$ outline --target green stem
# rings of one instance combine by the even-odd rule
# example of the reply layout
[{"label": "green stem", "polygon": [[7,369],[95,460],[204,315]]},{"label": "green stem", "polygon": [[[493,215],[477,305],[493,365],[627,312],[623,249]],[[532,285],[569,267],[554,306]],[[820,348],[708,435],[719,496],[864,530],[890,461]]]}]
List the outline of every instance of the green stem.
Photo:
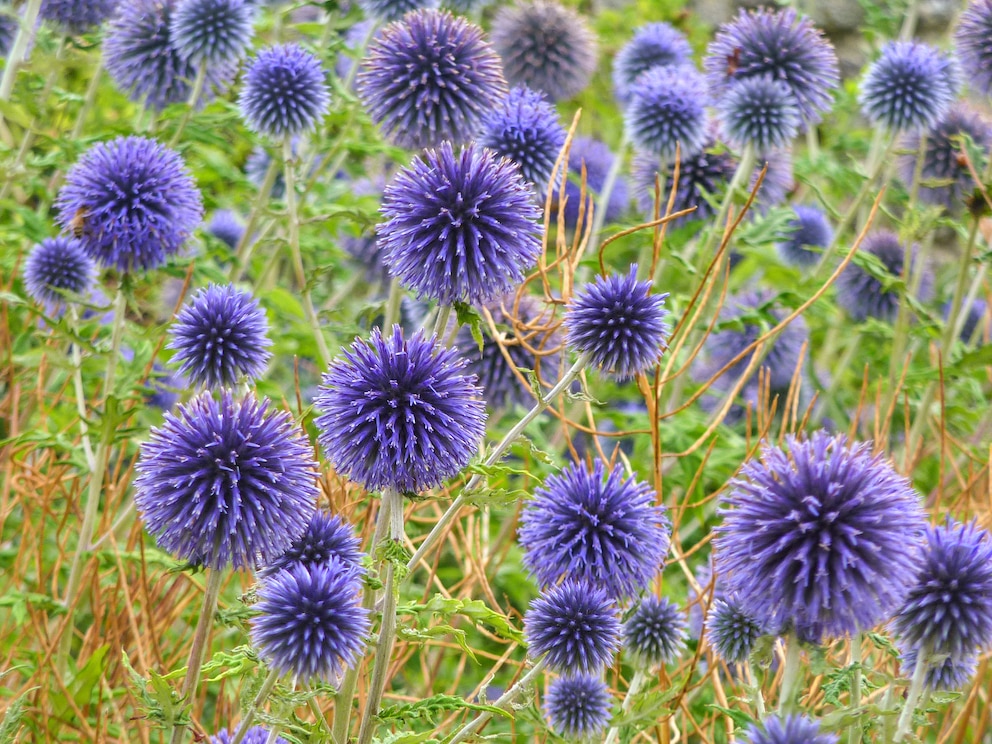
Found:
[{"label": "green stem", "polygon": [[[81,374],[82,360],[80,345],[72,340],[69,345],[70,359],[73,370],[72,376],[77,409],[85,458],[91,474],[96,471],[96,459],[89,436],[89,428],[87,422],[86,398]],[[79,317],[75,303],[71,303],[68,308],[68,314],[70,326],[73,336],[78,337],[78,329]]]},{"label": "green stem", "polygon": [[391,281],[384,314],[383,331],[388,332],[400,319],[401,300],[403,295],[403,289],[398,277],[393,277]]},{"label": "green stem", "polygon": [[857,632],[851,640],[851,664],[853,668],[853,673],[851,678],[850,705],[851,711],[856,717],[849,730],[848,744],[860,744],[862,737],[861,715],[857,712],[861,705],[862,671],[862,634]]},{"label": "green stem", "polygon": [[271,192],[279,171],[279,162],[277,158],[272,157],[253,205],[242,235],[235,249],[235,257],[228,275],[230,281],[235,282],[247,267],[254,243],[252,237],[259,219],[263,211],[269,203]]},{"label": "green stem", "polygon": [[[646,685],[650,678],[643,669],[638,668],[635,673],[625,694],[622,709],[623,714],[628,713],[633,703],[634,698]],[[614,726],[609,729],[608,734],[604,740],[604,744],[615,744],[619,738],[620,734],[620,727]]]},{"label": "green stem", "polygon": [[921,652],[917,658],[917,662],[906,699],[898,721],[897,728],[893,740],[895,744],[899,743],[910,731],[916,706],[922,692],[928,665],[928,655]]},{"label": "green stem", "polygon": [[433,328],[433,335],[437,337],[439,341],[443,341],[445,330],[448,324],[452,309],[451,304],[441,304],[438,308]]},{"label": "green stem", "polygon": [[202,94],[205,85],[207,70],[207,63],[201,62],[198,68],[184,114],[174,134],[169,143],[169,148],[174,148],[180,139],[195,110],[197,104]]},{"label": "green stem", "polygon": [[753,146],[747,145],[743,151],[740,160],[722,201],[718,213],[714,219],[702,245],[686,256],[686,260],[691,260],[694,252],[699,254],[703,261],[709,261],[714,248],[723,238],[727,219],[732,203],[743,186],[752,175],[754,170],[757,158]]},{"label": "green stem", "polygon": [[764,697],[761,689],[761,685],[757,677],[754,673],[754,670],[750,660],[746,660],[744,664],[753,696],[752,702],[759,720],[765,720],[767,714]]},{"label": "green stem", "polygon": [[272,669],[268,674],[250,706],[245,712],[237,730],[230,744],[241,744],[253,722],[258,711],[268,697],[275,685],[279,677],[278,670]]},{"label": "green stem", "polygon": [[[19,66],[26,56],[27,50],[35,35],[36,24],[42,0],[28,0],[27,6],[21,19],[17,34],[10,50],[0,83],[0,101],[6,101],[10,98]],[[4,119],[0,113],[0,122]]]},{"label": "green stem", "polygon": [[[493,707],[504,709],[522,692],[527,689],[530,684],[543,670],[547,663],[545,655],[540,661],[497,700],[493,703]],[[474,719],[465,725],[448,740],[445,744],[457,744],[462,741],[482,727],[494,714],[490,711],[483,711]]]},{"label": "green stem", "polygon": [[777,712],[780,717],[795,712],[798,706],[795,699],[797,695],[801,669],[800,664],[801,650],[799,641],[795,633],[791,632],[785,639],[786,647],[786,654]]}]

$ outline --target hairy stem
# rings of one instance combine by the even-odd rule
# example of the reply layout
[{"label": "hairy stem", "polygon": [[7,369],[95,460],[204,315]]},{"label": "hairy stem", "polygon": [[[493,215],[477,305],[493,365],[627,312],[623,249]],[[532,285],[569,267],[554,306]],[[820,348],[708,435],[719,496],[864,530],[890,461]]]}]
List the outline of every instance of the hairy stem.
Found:
[{"label": "hairy stem", "polygon": [[791,632],[785,639],[786,649],[785,663],[779,697],[778,710],[779,717],[795,712],[798,708],[796,699],[800,677],[800,660],[801,650],[799,641],[795,633]]},{"label": "hairy stem", "polygon": [[[625,694],[622,709],[623,714],[628,713],[633,703],[634,698],[646,685],[650,678],[644,670],[638,668],[635,673]],[[604,740],[604,744],[616,744],[620,735],[620,728],[615,726],[610,728],[608,734]]]},{"label": "hairy stem", "polygon": [[928,655],[922,652],[918,654],[916,666],[914,672],[904,705],[899,717],[896,731],[892,741],[898,744],[908,734],[912,726],[913,716],[922,692],[928,665]]},{"label": "hairy stem", "polygon": [[268,697],[275,685],[279,677],[278,670],[272,669],[267,676],[258,692],[252,702],[250,707],[246,710],[237,730],[230,744],[241,744],[253,722],[258,711]]}]

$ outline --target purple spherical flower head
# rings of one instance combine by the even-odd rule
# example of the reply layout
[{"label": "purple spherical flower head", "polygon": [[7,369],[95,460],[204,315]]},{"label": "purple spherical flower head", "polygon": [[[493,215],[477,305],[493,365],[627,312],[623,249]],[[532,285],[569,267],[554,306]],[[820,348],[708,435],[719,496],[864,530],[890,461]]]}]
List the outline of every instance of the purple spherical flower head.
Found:
[{"label": "purple spherical flower head", "polygon": [[798,15],[792,8],[778,11],[762,9],[755,11],[741,11],[733,21],[722,26],[709,46],[703,63],[712,100],[721,102],[731,87],[744,80],[766,77],[785,84],[791,93],[803,122],[816,123],[832,103],[833,93],[839,82],[838,60],[832,46],[807,17]]},{"label": "purple spherical flower head", "polygon": [[168,370],[156,361],[152,369],[152,378],[145,386],[145,401],[150,405],[156,407],[165,412],[171,411],[180,400],[179,390],[187,390],[188,385],[185,379],[177,373]]},{"label": "purple spherical flower head", "polygon": [[512,89],[507,97],[486,115],[478,140],[479,144],[518,164],[524,178],[534,184],[539,189],[544,189],[549,181],[556,161],[566,139],[566,131],[559,121],[558,114],[542,93],[531,90],[525,86],[519,86]]},{"label": "purple spherical flower head", "polygon": [[359,659],[370,629],[369,612],[361,605],[359,573],[355,567],[332,558],[328,563],[313,565],[295,564],[266,578],[258,590],[259,601],[255,607],[259,613],[252,621],[251,642],[272,668],[283,674],[290,674],[298,681],[330,680]]},{"label": "purple spherical flower head", "polygon": [[945,115],[956,97],[960,83],[957,64],[951,56],[930,45],[917,41],[890,41],[883,48],[879,57],[870,66],[861,84],[859,100],[864,114],[871,123],[894,131],[929,130]]},{"label": "purple spherical flower head", "polygon": [[[927,665],[927,669],[924,676],[924,688],[931,691],[955,691],[962,690],[975,676],[979,654],[973,652],[960,656],[953,654],[944,654],[932,655]],[[918,651],[914,649],[901,651],[900,656],[901,674],[910,679],[915,672],[919,657]]]},{"label": "purple spherical flower head", "polygon": [[992,0],[972,0],[959,18],[954,34],[954,41],[958,59],[970,85],[979,92],[987,96],[992,95],[992,45],[988,42],[992,36]]},{"label": "purple spherical flower head", "polygon": [[786,263],[802,268],[809,267],[817,263],[822,253],[821,249],[829,245],[833,238],[833,228],[824,212],[815,206],[798,205],[793,208],[795,216],[787,225],[788,233],[785,239],[777,245],[779,254]]},{"label": "purple spherical flower head", "polygon": [[[564,214],[567,229],[574,229],[577,224],[581,199],[581,179],[583,168],[586,174],[586,200],[592,194],[596,209],[604,209],[598,198],[605,185],[614,162],[615,157],[606,144],[595,139],[584,137],[574,137],[570,148],[568,159],[568,178],[565,185],[566,204]],[[613,222],[622,217],[629,204],[629,198],[626,180],[622,176],[617,178],[605,208],[605,223]],[[560,195],[556,185],[552,198],[551,208],[556,211],[559,207]],[[587,204],[583,224],[588,224],[590,217]]]},{"label": "purple spherical flower head", "polygon": [[236,248],[244,234],[245,226],[237,214],[231,210],[223,209],[214,212],[206,228],[209,233],[232,249]]},{"label": "purple spherical flower head", "polygon": [[[131,100],[159,111],[169,104],[188,102],[197,73],[197,67],[181,55],[173,45],[170,30],[171,17],[176,8],[176,0],[128,0],[120,3],[118,11],[111,21],[104,42],[104,59],[108,72],[117,86],[128,94]],[[203,105],[213,94],[213,90],[229,85],[236,71],[236,64],[207,64],[205,87],[198,104]]]},{"label": "purple spherical flower head", "polygon": [[93,145],[71,169],[55,203],[59,213],[56,221],[63,228],[77,232],[84,251],[103,266],[115,266],[122,271],[155,268],[177,253],[201,221],[203,214],[201,195],[181,156],[154,140],[131,136]]},{"label": "purple spherical flower head", "polygon": [[269,400],[258,401],[251,395],[238,402],[226,390],[218,402],[207,391],[180,407],[176,415],[167,413],[162,426],[151,430],[149,438],[141,447],[135,483],[135,504],[147,528],[161,547],[190,562],[219,570],[228,566],[257,568],[279,558],[304,531],[314,512],[317,493],[315,464],[309,439],[285,412],[268,413]]},{"label": "purple spherical flower head", "polygon": [[551,587],[533,601],[524,618],[524,631],[530,656],[535,659],[547,654],[547,665],[550,669],[571,675],[578,673],[595,673],[608,664],[620,645],[620,623],[614,601],[603,589],[570,579],[559,585]]},{"label": "purple spherical flower head", "polygon": [[649,669],[672,662],[683,652],[686,642],[686,622],[679,607],[666,598],[658,598],[650,595],[645,597],[623,626],[624,650],[640,665]]},{"label": "purple spherical flower head", "polygon": [[506,77],[511,85],[525,85],[545,93],[554,101],[571,98],[587,86],[596,66],[597,46],[595,34],[581,15],[553,0],[525,0],[519,4],[500,8],[493,21],[491,35],[493,45],[501,58]]},{"label": "purple spherical flower head", "polygon": [[655,494],[650,486],[633,478],[624,479],[622,467],[618,465],[604,477],[604,463],[596,458],[591,472],[582,464],[572,464],[548,479],[544,487],[538,489],[522,513],[519,540],[525,552],[524,563],[542,586],[550,586],[569,577],[603,588],[611,597],[622,598],[633,596],[645,588],[661,568],[669,546],[670,526],[663,507],[655,505]]},{"label": "purple spherical flower head", "polygon": [[426,339],[421,331],[406,341],[398,325],[393,327],[392,335],[384,338],[376,327],[368,341],[358,340],[326,373],[315,403],[319,415],[315,420],[321,445],[335,469],[372,491],[385,488],[421,492],[434,487],[458,473],[474,455],[485,432],[485,407],[473,377],[463,374],[464,363],[453,350],[446,349],[434,338]]},{"label": "purple spherical flower head", "polygon": [[[264,727],[258,726],[250,727],[242,740],[241,744],[267,744],[270,731]],[[211,737],[210,744],[231,744],[234,740],[235,733],[224,730]],[[282,737],[276,737],[274,744],[290,744]]]},{"label": "purple spherical flower head", "polygon": [[541,253],[539,213],[533,194],[514,163],[474,144],[455,152],[448,142],[436,150],[429,149],[398,173],[385,189],[381,210],[385,221],[376,228],[389,272],[421,296],[447,305],[460,300],[480,304],[498,298],[516,287]]},{"label": "purple spherical flower head", "polygon": [[90,31],[105,22],[116,10],[120,0],[44,0],[40,9],[40,18],[52,24],[64,32],[77,35]]},{"label": "purple spherical flower head", "polygon": [[485,38],[479,26],[445,11],[427,9],[413,12],[385,28],[370,45],[357,77],[357,90],[364,107],[389,141],[402,147],[415,148],[436,147],[447,141],[457,144],[469,142],[478,134],[484,116],[506,96],[507,88],[499,57]]},{"label": "purple spherical flower head", "polygon": [[801,121],[799,107],[787,84],[766,75],[741,79],[728,86],[717,103],[717,112],[723,134],[729,143],[741,149],[751,145],[758,153],[788,145],[798,132]]},{"label": "purple spherical flower head", "polygon": [[761,727],[757,724],[751,724],[745,735],[745,744],[836,744],[839,737],[835,734],[821,733],[818,723],[801,715],[791,715],[783,718],[772,716],[766,719]]},{"label": "purple spherical flower head", "polygon": [[303,534],[295,540],[286,552],[276,560],[259,571],[259,576],[264,578],[296,564],[302,564],[309,567],[326,564],[335,559],[362,571],[361,562],[363,554],[360,549],[360,541],[354,530],[353,526],[339,516],[317,509]]},{"label": "purple spherical flower head", "polygon": [[272,343],[268,336],[268,325],[264,311],[249,293],[240,291],[232,285],[211,285],[197,292],[179,313],[170,330],[171,339],[167,348],[176,350],[175,360],[180,364],[180,373],[188,377],[193,384],[213,388],[236,385],[244,377],[255,380],[263,374],[271,356],[269,349]]},{"label": "purple spherical flower head", "polygon": [[680,66],[691,62],[692,48],[684,34],[667,23],[658,22],[644,25],[637,29],[632,39],[623,46],[614,59],[612,76],[615,96],[623,105],[629,100],[630,88],[640,75],[655,67]]},{"label": "purple spherical flower head", "polygon": [[[679,167],[679,176],[673,208],[674,213],[695,207],[695,211],[675,221],[676,226],[686,221],[705,220],[715,215],[716,211],[710,200],[718,199],[721,192],[726,188],[736,169],[735,160],[727,151],[715,151],[716,142],[711,137],[703,142],[703,150],[689,157],[680,152]],[[672,164],[652,154],[636,152],[632,164],[632,178],[638,209],[646,220],[654,220],[655,179],[660,174],[663,191],[661,209],[663,215],[667,204],[667,189],[671,189],[671,182],[674,172]]]},{"label": "purple spherical flower head", "polygon": [[325,71],[319,59],[296,44],[283,44],[262,49],[250,63],[244,75],[238,103],[246,124],[252,131],[278,139],[300,134],[314,129],[326,113],[330,100]]},{"label": "purple spherical flower head", "polygon": [[758,156],[754,171],[748,186],[749,191],[753,190],[761,170],[767,166],[767,170],[756,197],[755,206],[760,214],[766,214],[769,207],[775,206],[785,201],[795,184],[792,155],[791,148],[780,148],[770,150]]},{"label": "purple spherical flower head", "polygon": [[[880,280],[852,260],[842,273],[837,282],[839,303],[855,321],[862,321],[870,317],[890,322],[895,319],[900,303],[898,291],[886,289]],[[860,250],[872,255],[879,260],[890,275],[897,278],[903,274],[905,250],[897,235],[890,231],[881,230],[871,234],[863,240]],[[915,245],[912,250],[912,255],[917,254]],[[926,286],[920,291],[925,292]]]},{"label": "purple spherical flower head", "polygon": [[92,286],[94,275],[94,263],[83,250],[79,241],[74,238],[61,237],[47,238],[33,247],[25,263],[23,273],[25,287],[30,297],[51,311],[63,305],[66,299],[63,293],[78,295],[85,294]]},{"label": "purple spherical flower head", "polygon": [[775,633],[793,629],[808,640],[842,636],[869,629],[892,615],[904,600],[915,579],[920,559],[920,546],[925,524],[918,497],[907,480],[880,456],[872,456],[869,444],[848,444],[844,435],[832,437],[821,429],[804,442],[787,436],[785,449],[766,445],[760,461],[750,460],[732,482],[722,508],[723,524],[717,528],[716,568],[739,599],[741,610]]},{"label": "purple spherical flower head", "polygon": [[439,0],[359,0],[359,4],[366,17],[387,23],[398,20],[408,13],[423,8],[436,8],[439,4]]},{"label": "purple spherical flower head", "polygon": [[[244,170],[249,182],[258,189],[263,185],[268,169],[272,162],[272,156],[265,147],[255,146],[246,160]],[[273,199],[282,199],[285,193],[285,183],[283,169],[279,168],[272,185],[269,196]],[[296,150],[294,146],[294,155]]]},{"label": "purple spherical flower head", "polygon": [[757,641],[764,633],[761,625],[741,609],[736,597],[724,598],[715,597],[706,616],[706,631],[708,640],[717,657],[728,663],[743,663],[748,659]]},{"label": "purple spherical flower head", "polygon": [[992,536],[974,523],[961,524],[949,519],[945,525],[928,528],[922,566],[904,603],[892,623],[892,628],[904,646],[930,654],[950,654],[956,659],[962,659],[976,652],[992,647]]},{"label": "purple spherical flower head", "polygon": [[580,674],[558,677],[550,684],[545,702],[545,711],[555,732],[570,739],[586,740],[601,734],[609,723],[612,700],[608,687],[599,675]]},{"label": "purple spherical flower head", "polygon": [[628,274],[599,277],[584,286],[571,301],[566,312],[567,345],[578,353],[589,355],[589,363],[622,380],[630,378],[645,371],[657,363],[667,346],[666,338],[671,329],[665,321],[669,312],[663,307],[669,293],[650,295],[651,280],[638,282],[636,278],[637,265],[633,264]]},{"label": "purple spherical flower head", "polygon": [[183,58],[197,64],[221,64],[239,61],[244,56],[252,38],[255,7],[245,0],[179,0],[170,22],[170,37],[172,46],[177,49]]},{"label": "purple spherical flower head", "polygon": [[625,125],[631,141],[640,150],[653,153],[666,160],[674,158],[677,147],[681,155],[691,156],[702,151],[707,135],[708,123],[704,97],[699,94],[703,86],[703,78],[692,65],[654,67],[643,73],[629,88],[629,100],[625,115]]}]

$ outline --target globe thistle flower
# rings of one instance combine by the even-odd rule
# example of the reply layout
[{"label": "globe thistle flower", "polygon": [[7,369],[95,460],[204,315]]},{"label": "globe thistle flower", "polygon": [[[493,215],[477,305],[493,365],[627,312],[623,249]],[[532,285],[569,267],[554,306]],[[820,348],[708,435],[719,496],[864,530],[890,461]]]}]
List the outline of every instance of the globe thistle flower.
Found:
[{"label": "globe thistle flower", "polygon": [[354,530],[353,526],[339,516],[317,509],[303,534],[297,538],[283,555],[259,571],[259,576],[265,578],[296,564],[302,564],[308,567],[327,564],[333,560],[337,560],[362,572],[361,562],[363,554],[360,549],[360,541]]},{"label": "globe thistle flower", "polygon": [[644,151],[653,153],[665,159],[674,158],[677,148],[689,157],[701,151],[705,142],[708,124],[704,98],[699,94],[704,84],[701,75],[690,65],[654,67],[643,73],[629,88],[629,100],[625,115],[625,125],[631,140],[636,147]]},{"label": "globe thistle flower", "polygon": [[945,115],[956,97],[960,83],[957,65],[951,56],[930,45],[917,41],[890,41],[882,48],[880,56],[869,67],[861,84],[859,99],[864,116],[872,123],[894,131],[929,130]]},{"label": "globe thistle flower", "polygon": [[724,136],[731,144],[741,149],[751,145],[758,153],[788,145],[798,132],[801,121],[800,109],[787,84],[767,76],[757,76],[736,81],[725,90],[717,103],[717,111]]},{"label": "globe thistle flower", "polygon": [[668,293],[653,295],[649,293],[651,280],[638,282],[636,278],[637,264],[632,264],[629,274],[595,278],[594,282],[586,284],[573,298],[566,311],[567,345],[578,353],[589,355],[591,364],[622,380],[635,376],[656,364],[667,347],[666,338],[670,330],[665,320],[668,314],[664,306]]},{"label": "globe thistle flower", "polygon": [[623,477],[623,468],[618,465],[604,477],[604,463],[596,458],[591,473],[584,465],[572,464],[548,479],[544,487],[538,489],[522,513],[518,539],[524,550],[524,564],[543,587],[552,586],[564,578],[573,578],[604,589],[612,597],[623,598],[635,595],[646,587],[660,569],[669,546],[670,526],[663,507],[656,506],[654,490],[646,483]]},{"label": "globe thistle flower", "polygon": [[930,654],[949,654],[958,661],[992,646],[992,536],[974,523],[961,524],[949,519],[944,525],[928,528],[926,534],[927,542],[923,555],[923,563],[904,603],[892,623],[892,628],[904,646]]},{"label": "globe thistle flower", "polygon": [[178,391],[187,389],[187,383],[180,375],[167,369],[159,363],[155,362],[152,369],[152,378],[145,386],[145,401],[151,406],[158,408],[164,412],[171,411],[178,403],[180,399]]},{"label": "globe thistle flower", "polygon": [[[598,200],[613,166],[615,157],[606,144],[595,139],[575,136],[570,147],[568,159],[568,178],[565,184],[565,192],[566,202],[564,212],[566,226],[573,230],[577,224],[581,200],[581,175],[584,168],[586,175],[586,196],[593,195],[597,210],[605,208]],[[606,204],[604,219],[606,223],[615,221],[623,215],[629,203],[629,196],[626,181],[622,176],[618,176]],[[553,190],[551,206],[553,211],[560,207],[560,195],[556,184]],[[590,217],[587,209],[585,219],[587,225]]]},{"label": "globe thistle flower", "polygon": [[24,282],[28,295],[51,311],[60,307],[65,301],[64,292],[83,296],[92,285],[94,276],[94,266],[90,257],[85,254],[79,241],[75,238],[59,237],[47,238],[32,248],[24,267]]},{"label": "globe thistle flower", "polygon": [[359,597],[361,586],[356,568],[333,558],[329,563],[312,565],[296,563],[270,576],[263,581],[258,591],[257,616],[252,620],[251,633],[252,643],[271,668],[305,682],[319,679],[327,682],[358,661],[371,625],[367,610],[362,606]]},{"label": "globe thistle flower", "polygon": [[[706,220],[717,214],[712,202],[728,185],[736,169],[735,159],[725,150],[715,150],[716,142],[710,135],[703,143],[703,149],[693,156],[680,153],[679,166],[679,176],[673,208],[673,213],[695,207],[695,211],[674,221],[673,225],[681,225],[688,221]],[[662,188],[670,188],[674,170],[672,163],[653,154],[636,151],[632,164],[632,178],[634,192],[637,196],[637,207],[646,220],[655,220],[654,210],[655,186],[656,175],[662,176]],[[663,191],[661,209],[664,214],[667,194]]]},{"label": "globe thistle flower", "polygon": [[748,186],[749,191],[754,189],[761,170],[767,166],[767,170],[756,197],[754,205],[759,213],[766,214],[769,208],[785,202],[795,183],[791,148],[772,149],[760,154],[757,159],[753,173]]},{"label": "globe thistle flower", "polygon": [[915,580],[920,558],[920,543],[925,526],[919,500],[908,481],[880,456],[872,456],[869,444],[849,443],[843,435],[831,437],[822,429],[803,442],[789,435],[784,449],[765,445],[760,460],[746,462],[720,509],[724,523],[717,528],[716,567],[727,583],[727,591],[736,593],[742,611],[774,633],[792,628],[807,640],[848,635],[871,628],[888,617],[901,605]]},{"label": "globe thistle flower", "polygon": [[462,373],[464,362],[455,353],[419,332],[407,341],[398,325],[393,327],[392,337],[383,338],[379,329],[374,327],[369,342],[358,340],[325,374],[315,404],[319,414],[315,421],[320,442],[335,469],[372,491],[384,488],[420,492],[433,488],[462,470],[476,452],[485,430],[485,408],[473,378]]},{"label": "globe thistle flower", "polygon": [[602,733],[609,722],[612,702],[608,687],[601,677],[587,674],[558,677],[550,684],[545,702],[545,712],[556,732],[570,739],[590,739]]},{"label": "globe thistle flower", "polygon": [[516,165],[486,149],[470,145],[456,153],[447,141],[436,150],[430,149],[397,174],[384,191],[381,211],[385,221],[376,228],[389,272],[418,293],[418,297],[432,299],[444,304],[460,301],[481,304],[515,289],[541,253],[539,214],[532,191],[524,181]]},{"label": "globe thistle flower", "polygon": [[[964,344],[969,344],[975,336],[976,331],[979,331],[978,341],[980,344],[984,337],[983,333],[979,329],[984,327],[984,319],[987,313],[988,306],[986,301],[978,298],[976,298],[969,307],[961,327],[959,338]],[[952,307],[952,303],[949,299],[942,307],[943,316],[946,322],[949,320]]]},{"label": "globe thistle flower", "polygon": [[171,340],[167,348],[176,350],[175,360],[180,364],[180,373],[188,377],[192,383],[210,388],[236,385],[244,377],[254,380],[263,374],[271,356],[268,350],[272,343],[268,336],[268,325],[264,311],[249,293],[238,290],[232,285],[211,285],[196,293],[178,315],[170,331]]},{"label": "globe thistle flower", "polygon": [[118,5],[120,0],[43,0],[39,14],[41,19],[50,23],[66,33],[76,35],[85,33],[95,28],[111,17]]},{"label": "globe thistle flower", "polygon": [[[266,148],[258,145],[252,149],[245,163],[245,174],[251,184],[260,189],[264,182],[265,177],[272,162],[272,157]],[[270,192],[270,197],[277,200],[282,199],[285,193],[285,182],[283,172],[278,172],[274,180]]]},{"label": "globe thistle flower", "polygon": [[436,8],[439,4],[438,0],[359,0],[359,4],[366,17],[387,23],[393,22],[398,20],[408,13],[423,8]]},{"label": "globe thistle flower", "polygon": [[821,733],[818,723],[801,715],[791,715],[784,718],[769,716],[760,727],[758,724],[751,724],[745,734],[745,744],[836,744],[838,740],[838,735]]},{"label": "globe thistle flower", "polygon": [[408,148],[436,147],[447,141],[457,144],[467,143],[478,134],[485,114],[493,109],[508,92],[498,56],[485,38],[479,26],[445,11],[426,9],[413,12],[384,28],[370,45],[357,77],[357,91],[365,109],[391,143]]},{"label": "globe thistle flower", "polygon": [[318,58],[297,44],[281,44],[262,49],[249,64],[244,76],[238,103],[248,128],[255,132],[279,139],[313,130],[326,113],[330,100],[329,90],[325,79],[325,72]]},{"label": "globe thistle flower", "polygon": [[502,59],[505,75],[511,85],[526,85],[533,89],[546,93],[551,100],[558,101],[573,97],[587,86],[596,66],[597,46],[595,34],[581,15],[553,0],[525,0],[518,5],[501,7],[493,20],[491,35],[493,45]]},{"label": "globe thistle flower", "polygon": [[6,8],[0,5],[0,55],[7,56],[13,44],[19,27],[19,23],[17,17],[12,15],[3,12]]},{"label": "globe thistle flower", "polygon": [[[168,105],[188,101],[197,72],[196,66],[182,55],[173,45],[170,30],[171,19],[176,7],[176,0],[129,0],[119,4],[117,12],[110,22],[103,45],[105,65],[116,86],[129,95],[129,99],[159,112]],[[200,106],[212,98],[214,89],[227,88],[236,73],[236,64],[229,63],[207,64],[204,90],[197,102]]]},{"label": "globe thistle flower", "polygon": [[620,645],[620,624],[614,602],[602,588],[569,579],[559,585],[548,588],[533,602],[524,617],[524,631],[530,656],[535,659],[547,655],[547,668],[569,675],[595,673],[608,664]]},{"label": "globe thistle flower", "polygon": [[179,0],[170,22],[170,34],[171,44],[183,58],[197,64],[222,64],[239,60],[244,56],[252,38],[255,7],[244,0]]},{"label": "globe thistle flower", "polygon": [[[941,654],[939,660],[931,658],[924,676],[924,688],[933,692],[940,691],[955,691],[962,690],[975,676],[978,660],[978,653],[971,653],[961,656],[950,654]],[[919,657],[919,652],[915,649],[900,651],[900,660],[901,674],[909,679],[914,675]]]},{"label": "globe thistle flower", "polygon": [[176,415],[167,413],[163,425],[152,429],[148,440],[141,445],[134,497],[139,514],[159,546],[194,564],[219,570],[228,566],[257,568],[278,559],[305,530],[314,512],[317,493],[315,465],[309,440],[285,412],[268,412],[269,400],[258,401],[250,394],[239,402],[226,390],[217,402],[208,391],[180,406]]},{"label": "globe thistle flower", "polygon": [[[262,726],[256,726],[248,729],[242,741],[242,744],[267,744],[270,731]],[[223,730],[210,738],[210,744],[231,744],[234,740],[235,732]],[[282,737],[276,737],[274,744],[290,744]]]},{"label": "globe thistle flower", "polygon": [[730,88],[743,81],[765,78],[783,83],[791,93],[802,121],[808,124],[819,122],[821,114],[831,107],[834,90],[839,82],[838,60],[832,46],[808,17],[799,15],[793,9],[746,11],[742,9],[733,21],[722,26],[709,46],[703,64],[712,101],[722,101]]},{"label": "globe thistle flower", "polygon": [[707,638],[717,657],[729,664],[746,662],[749,657],[758,639],[765,634],[760,624],[740,609],[739,604],[735,599],[714,597],[706,618]]},{"label": "globe thistle flower", "polygon": [[525,86],[517,86],[511,90],[508,96],[485,116],[480,134],[477,140],[479,144],[518,164],[524,178],[542,190],[546,187],[558,156],[565,142],[566,132],[560,122],[556,111],[542,93],[531,90]]},{"label": "globe thistle flower", "polygon": [[987,42],[992,35],[992,0],[971,0],[960,16],[953,37],[958,59],[971,87],[987,96],[992,95],[992,49]]},{"label": "globe thistle flower", "polygon": [[822,252],[814,249],[827,247],[833,239],[833,229],[825,213],[817,207],[797,204],[793,209],[795,216],[787,225],[788,232],[785,239],[777,245],[779,254],[787,264],[801,268],[810,267],[819,261]]},{"label": "globe thistle flower", "polygon": [[[838,299],[852,319],[859,322],[871,317],[892,323],[898,313],[899,293],[893,289],[886,289],[882,282],[867,270],[852,260],[841,274],[837,281]],[[904,248],[896,234],[890,231],[881,230],[868,235],[862,242],[860,250],[875,257],[892,277],[900,277],[904,269]],[[917,250],[913,245],[911,253],[915,257]]]},{"label": "globe thistle flower", "polygon": [[93,145],[71,169],[55,203],[58,212],[57,221],[62,228],[76,232],[85,253],[104,266],[114,266],[124,272],[157,267],[177,253],[201,221],[203,214],[201,196],[189,171],[178,154],[154,140],[132,136]]},{"label": "globe thistle flower", "polygon": [[214,212],[211,219],[206,228],[209,233],[232,249],[236,248],[244,234],[245,226],[236,213],[230,210],[223,209]]},{"label": "globe thistle flower", "polygon": [[655,67],[676,67],[691,63],[692,48],[685,36],[668,23],[658,22],[644,25],[637,29],[632,39],[625,44],[614,58],[612,75],[615,97],[624,105],[629,99],[630,87],[642,74]]},{"label": "globe thistle flower", "polygon": [[650,669],[674,661],[684,650],[686,642],[686,623],[678,606],[666,598],[646,596],[623,626],[624,649],[641,665]]}]

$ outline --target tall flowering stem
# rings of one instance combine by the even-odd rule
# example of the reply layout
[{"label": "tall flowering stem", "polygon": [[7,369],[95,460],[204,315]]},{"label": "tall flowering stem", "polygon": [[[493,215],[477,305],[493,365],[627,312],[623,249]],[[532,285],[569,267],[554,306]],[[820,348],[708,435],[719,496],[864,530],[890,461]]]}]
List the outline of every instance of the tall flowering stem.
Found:
[{"label": "tall flowering stem", "polygon": [[[650,679],[648,673],[642,668],[638,668],[635,673],[625,694],[621,712],[625,715],[629,712],[633,704],[635,696],[644,688]],[[615,744],[619,739],[621,729],[617,726],[613,726],[609,730],[608,734],[604,740],[604,744]]]},{"label": "tall flowering stem", "polygon": [[799,640],[794,631],[784,639],[786,648],[785,662],[777,712],[781,716],[793,713],[798,709],[796,698],[801,675],[801,650]]},{"label": "tall flowering stem", "polygon": [[229,278],[232,282],[237,280],[247,267],[253,245],[254,231],[262,212],[266,207],[270,199],[271,193],[279,172],[279,162],[277,158],[270,158],[270,161],[241,237],[235,249],[235,256],[229,274]]},{"label": "tall flowering stem", "polygon": [[[522,677],[496,701],[492,705],[496,708],[505,709],[522,692],[528,688],[531,683],[544,669],[547,663],[547,655],[540,660]],[[466,739],[474,733],[493,716],[493,712],[487,710],[482,712],[474,719],[457,731],[452,738],[448,740],[446,744],[458,744]]]},{"label": "tall flowering stem", "polygon": [[892,741],[898,744],[903,740],[912,727],[913,715],[921,696],[929,665],[925,654],[920,654],[911,681],[904,705],[899,717],[896,731]]}]

